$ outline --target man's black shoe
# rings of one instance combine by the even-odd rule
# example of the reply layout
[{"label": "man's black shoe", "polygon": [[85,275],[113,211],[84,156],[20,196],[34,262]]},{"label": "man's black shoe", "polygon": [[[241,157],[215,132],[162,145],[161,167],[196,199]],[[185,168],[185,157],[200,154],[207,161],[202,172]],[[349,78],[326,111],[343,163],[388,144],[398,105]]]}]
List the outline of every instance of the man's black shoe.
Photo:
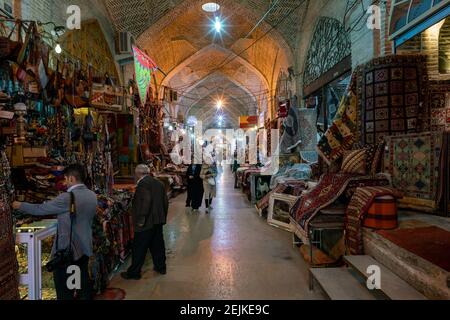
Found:
[{"label": "man's black shoe", "polygon": [[158,269],[154,268],[153,270],[156,272],[161,274],[164,275],[167,273],[166,269]]},{"label": "man's black shoe", "polygon": [[122,278],[128,280],[140,280],[141,278],[140,274],[139,276],[131,276],[126,272],[122,272],[121,275]]}]

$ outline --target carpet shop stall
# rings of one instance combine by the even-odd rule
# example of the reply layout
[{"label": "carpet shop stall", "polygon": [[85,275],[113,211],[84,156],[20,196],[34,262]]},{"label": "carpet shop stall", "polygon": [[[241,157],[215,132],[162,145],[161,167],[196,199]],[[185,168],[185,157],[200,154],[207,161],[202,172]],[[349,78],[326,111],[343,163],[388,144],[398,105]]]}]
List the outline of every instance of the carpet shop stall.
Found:
[{"label": "carpet shop stall", "polygon": [[136,135],[129,123],[135,123],[132,99],[128,99],[124,89],[114,84],[116,79],[88,64],[84,64],[65,53],[57,54],[44,39],[46,35],[39,23],[3,19],[0,23],[13,31],[19,25],[21,32],[12,37],[1,37],[0,88],[1,183],[2,191],[0,222],[0,299],[54,299],[56,295],[53,288],[52,276],[43,267],[49,259],[51,248],[56,231],[56,217],[31,217],[12,211],[11,204],[13,200],[39,203],[55,198],[59,193],[65,191],[63,171],[66,166],[72,164],[83,164],[87,171],[87,185],[98,194],[98,205],[93,227],[95,253],[90,262],[91,276],[95,283],[95,290],[99,293],[106,288],[111,274],[123,262],[129,253],[132,233],[129,210],[131,193],[114,191],[114,177],[121,169],[125,170],[137,160]]},{"label": "carpet shop stall", "polygon": [[[444,117],[450,104],[449,81],[429,81],[425,56],[416,54],[392,55],[374,59],[358,67],[352,72],[337,109],[330,122],[321,129],[322,122],[317,123],[318,115],[314,108],[289,108],[288,115],[291,119],[282,123],[283,133],[280,140],[279,171],[267,178],[268,188],[261,187],[264,183],[255,183],[267,193],[256,201],[256,208],[261,217],[266,217],[269,224],[292,232],[294,245],[298,245],[304,258],[312,267],[329,267],[343,265],[343,255],[366,255],[365,238],[369,232],[372,241],[370,252],[374,252],[373,243],[391,240],[390,246],[397,245],[439,267],[443,274],[449,270],[442,257],[448,257],[449,232],[432,217],[437,215],[449,217],[449,178],[447,169],[450,165],[448,119]],[[249,200],[254,201],[252,181],[261,175],[261,167],[244,167],[235,170],[237,183],[247,195]],[[404,240],[409,231],[415,230],[424,235],[419,244],[412,244],[413,240]],[[319,130],[326,130],[321,134],[317,134],[316,122]],[[435,237],[430,230],[436,230]],[[436,235],[444,237],[437,240]]]},{"label": "carpet shop stall", "polygon": [[[445,246],[450,234],[439,226],[439,220],[426,215],[449,216],[449,178],[446,174],[450,161],[448,155],[449,134],[438,118],[440,113],[431,111],[448,106],[448,83],[429,81],[425,55],[393,55],[375,59],[355,69],[332,123],[318,143],[317,149],[321,158],[327,165],[326,173],[322,174],[317,184],[301,194],[290,209],[290,223],[306,260],[314,267],[340,265],[344,255],[365,255],[366,235],[377,234],[375,242],[370,242],[373,250],[374,243],[384,243],[382,238],[389,239],[388,247],[396,245],[407,250],[408,254],[415,255],[448,271],[448,266],[436,257],[448,256],[448,250]],[[411,245],[412,240],[400,236],[407,230],[421,232],[421,227],[438,229],[434,237],[430,231],[420,240],[421,245]],[[418,223],[419,219],[436,222],[432,225],[424,222]],[[379,254],[378,259],[388,259]],[[418,248],[429,248],[422,252]],[[423,294],[425,289],[417,287]],[[444,236],[438,240],[437,235]],[[417,217],[413,221],[410,216]]]}]

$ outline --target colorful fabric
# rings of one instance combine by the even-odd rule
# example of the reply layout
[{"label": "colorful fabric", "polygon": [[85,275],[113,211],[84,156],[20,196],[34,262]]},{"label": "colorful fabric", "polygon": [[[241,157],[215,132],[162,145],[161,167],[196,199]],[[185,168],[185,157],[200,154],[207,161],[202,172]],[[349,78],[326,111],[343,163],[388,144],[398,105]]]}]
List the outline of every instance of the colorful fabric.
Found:
[{"label": "colorful fabric", "polygon": [[356,87],[357,73],[354,73],[350,84],[346,94],[344,94],[334,120],[331,126],[322,137],[319,142],[317,148],[318,153],[328,165],[340,158],[345,150],[349,150],[356,140],[355,134],[357,129],[357,108],[358,102],[356,94]]},{"label": "colorful fabric", "polygon": [[0,202],[0,300],[14,300],[19,299],[18,286],[18,267],[15,250],[15,240],[13,234],[13,222],[9,202],[3,194],[2,194]]},{"label": "colorful fabric", "polygon": [[346,211],[346,221],[345,230],[346,244],[348,251],[351,255],[360,255],[364,254],[362,234],[362,225],[366,214],[373,202],[375,198],[388,195],[392,196],[395,198],[401,198],[402,194],[395,189],[388,187],[358,187],[351,199]]},{"label": "colorful fabric", "polygon": [[361,67],[358,71],[358,100],[359,104],[358,113],[359,133],[361,134],[360,141],[364,144],[375,144],[381,137],[420,131],[422,119],[426,112],[426,97],[427,82],[426,57],[422,55],[392,55],[374,59]]},{"label": "colorful fabric", "polygon": [[405,196],[399,203],[406,206],[419,209],[426,207],[436,208],[436,203],[437,193],[439,189],[439,176],[441,175],[440,160],[443,134],[438,132],[426,132],[396,136],[386,137],[386,151],[384,155],[384,172],[389,173],[392,178],[392,183],[394,187],[403,191]]},{"label": "colorful fabric", "polygon": [[345,173],[366,174],[366,149],[358,149],[360,150],[345,151],[344,154],[341,169],[341,173]]},{"label": "colorful fabric", "polygon": [[300,140],[301,141],[299,149],[303,151],[315,151],[317,143],[317,110],[310,108],[302,108],[298,110],[299,116]]},{"label": "colorful fabric", "polygon": [[374,176],[366,176],[344,173],[329,173],[323,175],[316,187],[302,194],[292,208],[290,212],[291,220],[295,233],[300,237],[304,239],[308,239],[309,224],[321,209],[325,208],[330,205],[340,197],[345,192],[347,188],[355,188],[361,186],[385,186],[390,183],[384,175]]},{"label": "colorful fabric", "polygon": [[450,79],[445,81],[430,81],[429,88],[428,101],[429,109],[425,118],[425,122],[424,131],[446,131],[444,130],[450,131]]},{"label": "colorful fabric", "polygon": [[11,171],[8,159],[4,151],[0,151],[0,156],[0,300],[17,300],[20,298],[18,289],[19,283],[18,264],[15,251],[15,241],[13,231],[14,226],[11,209],[11,196],[14,192],[14,187],[11,182]]},{"label": "colorful fabric", "polygon": [[133,48],[135,67],[136,81],[142,105],[145,105],[148,90],[150,86],[152,72],[158,69],[157,68],[156,64],[143,52],[136,47],[134,45]]},{"label": "colorful fabric", "polygon": [[256,207],[261,210],[267,209],[269,207],[270,197],[271,195],[276,193],[287,194],[291,195],[298,196],[306,189],[306,184],[304,181],[296,180],[289,180],[291,181],[286,181],[278,185],[267,194],[259,201],[257,202]]}]

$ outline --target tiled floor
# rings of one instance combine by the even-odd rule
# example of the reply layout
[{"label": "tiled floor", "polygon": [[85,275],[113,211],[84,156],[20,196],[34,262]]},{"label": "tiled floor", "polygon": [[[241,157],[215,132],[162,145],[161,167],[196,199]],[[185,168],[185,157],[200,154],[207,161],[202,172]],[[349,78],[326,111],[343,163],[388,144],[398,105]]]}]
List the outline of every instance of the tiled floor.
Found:
[{"label": "tiled floor", "polygon": [[153,272],[150,256],[143,272],[143,278],[138,281],[126,281],[116,275],[109,286],[126,290],[127,299],[248,299],[254,300],[265,299],[324,299],[320,293],[308,291],[308,268],[297,248],[292,246],[291,235],[284,231],[272,227],[257,215],[256,211],[239,190],[233,188],[233,176],[227,167],[224,174],[219,177],[217,196],[213,203],[214,211],[209,215],[205,215],[203,207],[197,214],[190,213],[184,208],[185,194],[171,200],[168,224],[165,228],[168,273],[164,277]]}]

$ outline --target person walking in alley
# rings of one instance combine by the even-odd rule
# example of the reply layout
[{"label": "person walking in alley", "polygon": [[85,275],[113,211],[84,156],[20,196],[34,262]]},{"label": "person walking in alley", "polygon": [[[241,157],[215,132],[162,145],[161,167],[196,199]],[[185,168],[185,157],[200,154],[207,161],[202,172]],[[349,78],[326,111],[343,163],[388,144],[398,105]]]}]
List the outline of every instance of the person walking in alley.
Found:
[{"label": "person walking in alley", "polygon": [[205,196],[205,200],[206,211],[207,215],[212,209],[212,201],[215,196],[216,198],[216,184],[217,168],[212,157],[208,157],[205,162],[202,166],[200,176],[203,180],[203,185]]},{"label": "person walking in alley", "polygon": [[149,175],[151,171],[149,167],[141,164],[136,167],[135,174],[137,181],[137,185],[132,204],[132,216],[134,227],[134,238],[132,250],[132,261],[130,266],[127,271],[121,273],[122,278],[127,279],[139,280],[141,277],[141,270],[145,261],[147,250],[151,253],[155,271],[161,274],[166,274],[166,262],[165,245],[163,233],[163,226],[166,224],[168,211],[168,198],[163,184]]},{"label": "person walking in alley", "polygon": [[187,179],[188,183],[187,190],[187,194],[186,207],[191,208],[192,212],[196,212],[202,204],[203,195],[204,191],[203,184],[202,180],[200,176],[202,166],[199,164],[191,164],[187,170]]}]

